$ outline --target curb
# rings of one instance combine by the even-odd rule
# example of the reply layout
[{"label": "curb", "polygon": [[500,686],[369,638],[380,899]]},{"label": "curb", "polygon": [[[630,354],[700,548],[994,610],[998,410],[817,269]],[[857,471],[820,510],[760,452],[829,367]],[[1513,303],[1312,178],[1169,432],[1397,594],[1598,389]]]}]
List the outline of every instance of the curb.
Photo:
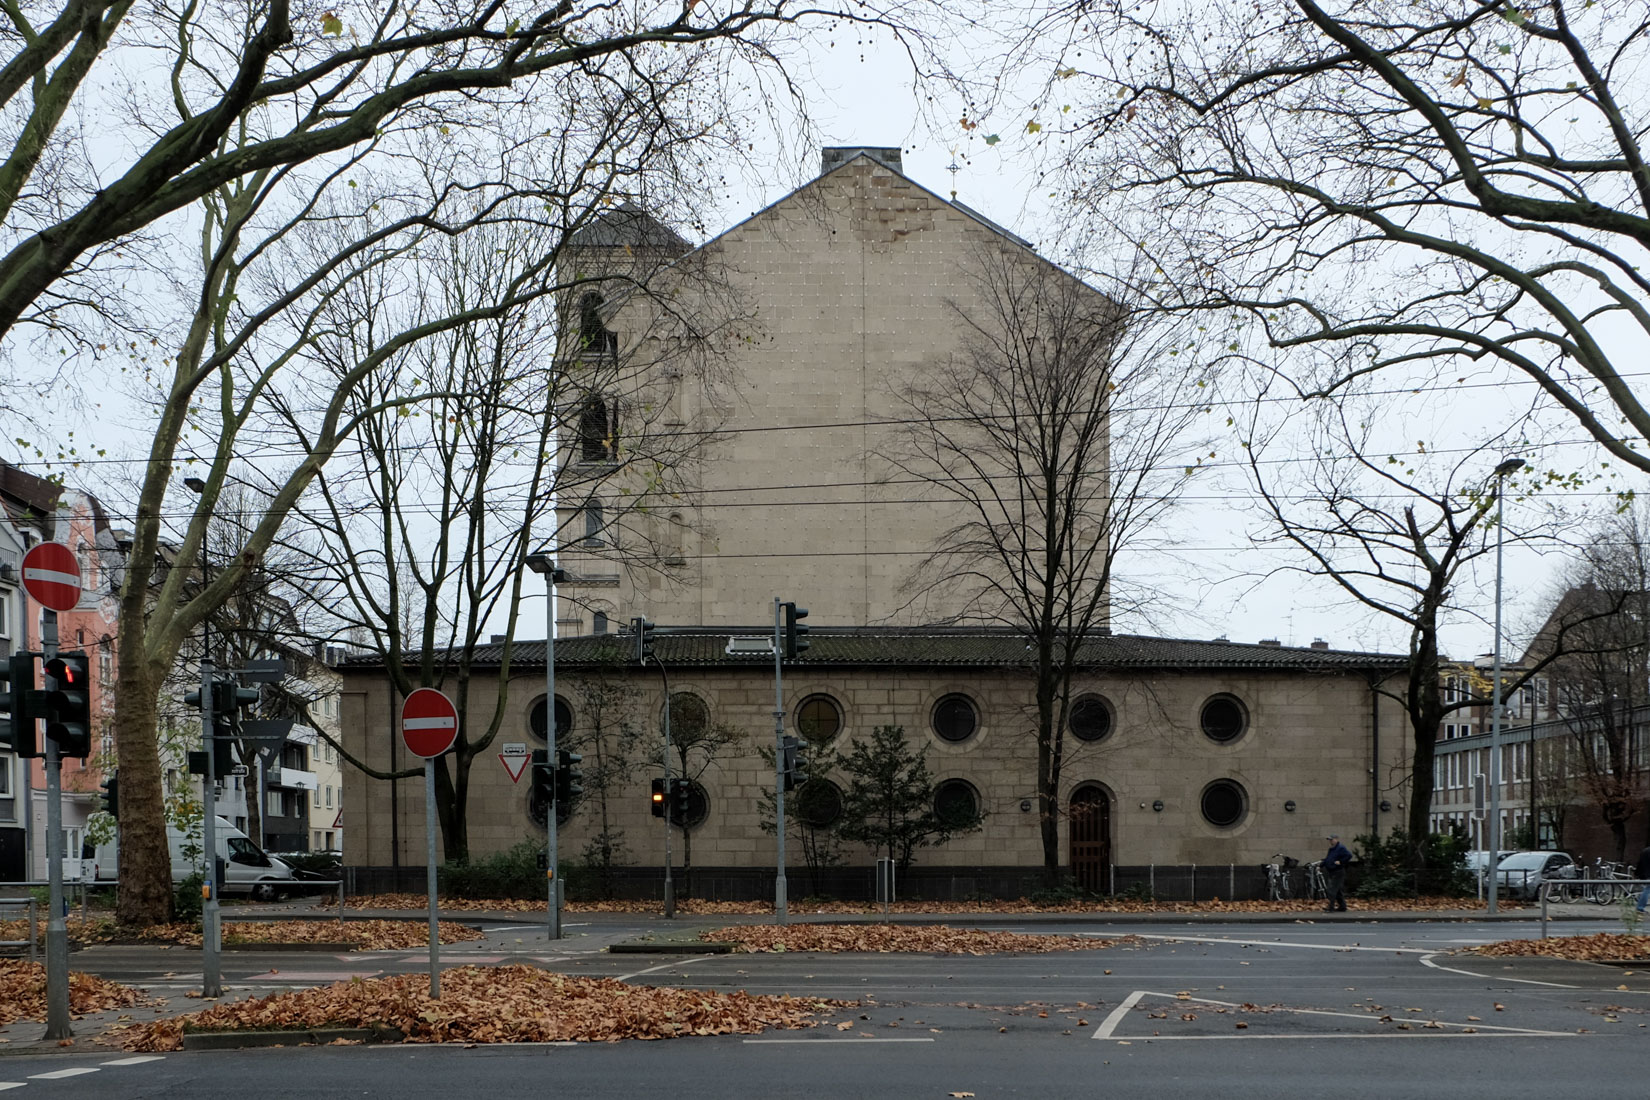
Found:
[{"label": "curb", "polygon": [[361,944],[353,942],[247,942],[245,943],[223,943],[220,949],[226,952],[238,951],[249,952],[292,952],[296,953],[311,952],[329,953],[346,952],[353,953],[362,950]]},{"label": "curb", "polygon": [[609,945],[606,950],[611,954],[697,954],[714,955],[734,953],[740,948],[738,944],[720,941],[704,941],[685,939],[672,940],[630,940]]},{"label": "curb", "polygon": [[325,1045],[340,1039],[360,1043],[391,1043],[404,1041],[405,1035],[397,1029],[386,1027],[370,1028],[343,1028],[279,1031],[186,1032],[182,1037],[182,1050],[187,1051],[206,1051],[305,1045]]}]

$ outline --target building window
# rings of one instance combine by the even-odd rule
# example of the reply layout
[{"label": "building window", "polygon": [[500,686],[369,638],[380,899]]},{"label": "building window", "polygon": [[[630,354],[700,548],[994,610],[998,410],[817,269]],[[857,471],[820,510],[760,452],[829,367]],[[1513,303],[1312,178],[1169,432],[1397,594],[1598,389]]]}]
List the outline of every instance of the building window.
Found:
[{"label": "building window", "polygon": [[702,699],[690,692],[677,692],[672,694],[670,702],[670,715],[671,737],[673,741],[693,740],[704,736],[709,727],[710,719],[708,707]]},{"label": "building window", "polygon": [[333,804],[333,789],[330,784],[325,787],[325,804],[327,808],[332,808]]},{"label": "building window", "polygon": [[592,633],[598,635],[606,634],[609,630],[609,619],[608,614],[604,611],[597,610],[593,612],[592,629]]},{"label": "building window", "polygon": [[583,543],[594,548],[603,546],[602,534],[605,526],[604,508],[600,501],[592,500],[585,504],[583,509],[585,532]]},{"label": "building window", "polygon": [[321,792],[319,788],[312,791],[313,802],[313,806],[316,810],[321,808]]},{"label": "building window", "polygon": [[[556,698],[556,732],[559,743],[569,736],[573,723],[573,712],[570,704],[565,697],[558,694]],[[541,741],[546,740],[545,707],[545,699],[542,695],[532,704],[529,717],[529,728],[532,736]]]},{"label": "building window", "polygon": [[1112,729],[1112,714],[1110,704],[1103,696],[1086,693],[1073,702],[1068,719],[1071,732],[1079,740],[1092,743],[1100,741],[1107,737]]},{"label": "building window", "polygon": [[834,698],[825,694],[817,694],[804,699],[798,708],[796,721],[799,734],[810,743],[823,744],[831,740],[841,731],[843,722],[841,709]]},{"label": "building window", "polygon": [[1204,704],[1201,715],[1201,726],[1205,735],[1217,743],[1231,743],[1242,736],[1247,726],[1247,715],[1242,703],[1234,696],[1227,694],[1213,696]]},{"label": "building window", "polygon": [[610,463],[617,459],[616,440],[617,436],[616,409],[610,401],[599,396],[592,396],[584,402],[579,415],[579,450],[580,460],[585,463]]},{"label": "building window", "polygon": [[843,793],[834,782],[822,778],[814,778],[801,786],[795,794],[797,819],[808,828],[827,828],[841,819],[844,810]]},{"label": "building window", "polygon": [[956,743],[966,741],[977,731],[978,717],[972,700],[964,694],[954,693],[941,698],[934,708],[932,716],[932,730],[945,741]]},{"label": "building window", "polygon": [[980,815],[980,800],[977,792],[972,785],[962,779],[949,779],[941,782],[935,787],[934,804],[935,815],[944,826],[953,829],[969,829],[979,822]]},{"label": "building window", "polygon": [[0,754],[0,797],[11,798],[12,790],[12,774],[14,757],[8,754]]},{"label": "building window", "polygon": [[1226,829],[1234,827],[1243,821],[1247,812],[1247,796],[1242,786],[1232,779],[1220,779],[1211,783],[1204,789],[1200,801],[1201,814],[1209,824],[1217,828]]},{"label": "building window", "polygon": [[603,302],[602,295],[588,291],[579,298],[579,331],[580,351],[587,355],[617,354],[617,335],[605,327],[601,313]]}]

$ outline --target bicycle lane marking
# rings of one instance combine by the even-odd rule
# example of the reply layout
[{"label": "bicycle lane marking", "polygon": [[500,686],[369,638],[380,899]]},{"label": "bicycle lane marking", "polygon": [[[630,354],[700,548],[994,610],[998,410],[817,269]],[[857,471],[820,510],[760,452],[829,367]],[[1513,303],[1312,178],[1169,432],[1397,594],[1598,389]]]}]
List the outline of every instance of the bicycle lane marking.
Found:
[{"label": "bicycle lane marking", "polygon": [[[1576,1033],[1478,1023],[1460,1023],[1433,1020],[1439,1027],[1458,1029],[1436,1037],[1419,1032],[1380,1032],[1346,1035],[1242,1035],[1226,1034],[1166,1036],[1162,1035],[1119,1036],[1114,1033],[1117,1025],[1145,996],[1161,997],[1174,1003],[1244,1009],[1244,1003],[1142,990],[1137,990],[1122,1002],[1102,1023],[1090,1038],[1120,1041],[1148,1041],[1210,1039],[1261,1039],[1306,1038],[1330,1039],[1347,1038],[1433,1038],[1483,1035],[1487,1037],[1573,1037]],[[1382,1022],[1368,1014],[1267,1005],[1265,1011],[1271,1013],[1358,1020],[1366,1024]]]},{"label": "bicycle lane marking", "polygon": [[[1463,975],[1486,981],[1525,984],[1568,990],[1580,990],[1585,987],[1568,984],[1527,979],[1521,979],[1497,975],[1488,975],[1454,967],[1445,966],[1433,961],[1439,953],[1432,951],[1419,960],[1422,965],[1436,970]],[[1629,990],[1622,992],[1636,992]]]}]

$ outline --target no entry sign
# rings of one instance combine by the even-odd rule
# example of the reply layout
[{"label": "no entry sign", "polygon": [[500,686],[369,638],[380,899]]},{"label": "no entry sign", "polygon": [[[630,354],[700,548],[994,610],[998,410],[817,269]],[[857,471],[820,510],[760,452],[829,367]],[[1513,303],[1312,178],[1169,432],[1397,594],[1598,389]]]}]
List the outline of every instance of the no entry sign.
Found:
[{"label": "no entry sign", "polygon": [[449,750],[456,739],[458,724],[456,709],[452,701],[439,690],[432,688],[418,688],[406,697],[402,707],[402,735],[404,743],[411,754],[425,758],[437,757]]},{"label": "no entry sign", "polygon": [[78,606],[82,587],[79,563],[69,546],[56,542],[43,542],[27,550],[22,562],[22,573],[24,586],[29,595],[44,607],[54,611],[67,612]]}]

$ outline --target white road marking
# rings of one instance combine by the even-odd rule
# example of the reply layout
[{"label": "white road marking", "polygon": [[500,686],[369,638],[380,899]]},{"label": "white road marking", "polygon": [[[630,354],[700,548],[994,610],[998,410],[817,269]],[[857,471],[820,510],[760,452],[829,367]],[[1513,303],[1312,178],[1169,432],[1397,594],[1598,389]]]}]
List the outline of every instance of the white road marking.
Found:
[{"label": "white road marking", "polygon": [[[1192,943],[1214,943],[1271,947],[1290,947],[1331,951],[1357,951],[1390,954],[1403,953],[1422,955],[1433,953],[1428,949],[1388,947],[1371,947],[1336,944],[1317,944],[1288,941],[1232,939],[1228,938],[1145,934],[1137,934],[1137,938]],[[1089,932],[1084,935],[1095,935]]]},{"label": "white road marking", "polygon": [[[1352,1038],[1373,1037],[1368,1035],[1343,1035],[1281,1036],[1264,1035],[1242,1036],[1227,1034],[1201,1036],[1191,1035],[1169,1036],[1116,1036],[1114,1030],[1117,1023],[1145,996],[1161,997],[1174,1003],[1244,1009],[1243,1003],[1200,997],[1182,997],[1176,994],[1140,990],[1133,993],[1109,1015],[1092,1037],[1096,1039],[1144,1040],[1177,1039],[1285,1038]],[[1461,1023],[1431,1020],[1444,1028],[1469,1029],[1479,1034],[1498,1033],[1528,1037],[1567,1037],[1574,1033],[1478,1023]],[[1296,1008],[1267,1005],[1260,1012],[1353,1019],[1365,1022],[1380,1022],[1379,1018],[1366,1013]],[[1407,1033],[1390,1037],[1425,1037],[1424,1034]],[[1466,1034],[1465,1030],[1453,1034]],[[1384,1037],[1388,1033],[1376,1033]]]},{"label": "white road marking", "polygon": [[1239,1040],[1249,1041],[1266,1040],[1313,1040],[1336,1041],[1352,1039],[1446,1039],[1450,1038],[1471,1039],[1506,1038],[1577,1037],[1571,1033],[1564,1032],[1508,1033],[1476,1033],[1441,1031],[1421,1032],[1389,1032],[1350,1034],[1229,1034],[1126,1036],[1118,1038],[1119,1042],[1137,1042]]},{"label": "white road marking", "polygon": [[710,961],[720,956],[708,955],[686,959],[649,968],[639,971],[619,976],[616,980],[623,981],[628,981],[635,978],[662,971],[668,970],[702,961]]},{"label": "white road marking", "polygon": [[6,1082],[0,1081],[0,1091],[4,1091],[16,1088],[26,1087],[26,1082]]},{"label": "white road marking", "polygon": [[38,1074],[30,1075],[30,1080],[52,1080],[69,1078],[97,1072],[99,1071],[97,1067],[73,1067]]},{"label": "white road marking", "polygon": [[890,1038],[877,1038],[847,1037],[845,1038],[827,1038],[817,1039],[795,1038],[747,1039],[741,1040],[746,1045],[767,1044],[804,1044],[809,1043],[821,1045],[851,1043],[930,1043],[936,1041],[930,1037]]},{"label": "white road marking", "polygon": [[102,1066],[125,1066],[141,1064],[154,1061],[164,1060],[164,1056],[158,1055],[141,1055],[103,1062]]},{"label": "white road marking", "polygon": [[1100,1039],[1109,1037],[1116,1026],[1127,1013],[1145,995],[1147,991],[1135,991],[1107,1016],[1091,1038]]},{"label": "white road marking", "polygon": [[1534,985],[1562,989],[1578,989],[1582,987],[1567,984],[1527,979],[1520,979],[1491,974],[1484,974],[1442,965],[1435,962],[1436,953],[1430,953],[1420,960],[1421,964],[1430,968],[1494,982],[1503,982]]}]

